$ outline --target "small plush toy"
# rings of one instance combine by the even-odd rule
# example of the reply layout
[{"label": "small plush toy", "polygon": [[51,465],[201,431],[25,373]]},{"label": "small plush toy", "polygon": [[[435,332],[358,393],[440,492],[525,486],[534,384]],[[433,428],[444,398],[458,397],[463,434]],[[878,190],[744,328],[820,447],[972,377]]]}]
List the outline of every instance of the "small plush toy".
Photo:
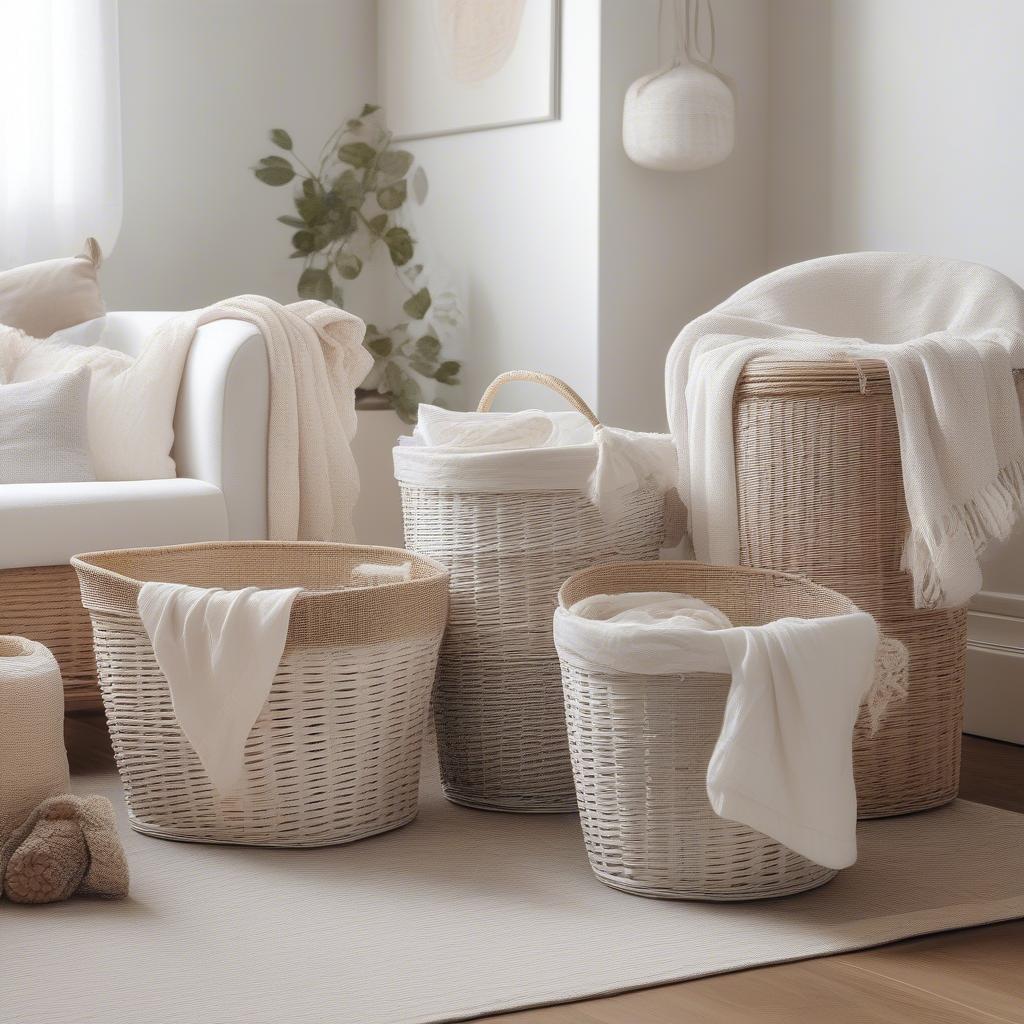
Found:
[{"label": "small plush toy", "polygon": [[128,868],[117,831],[114,810],[109,800],[100,796],[80,797],[62,794],[43,801],[0,848],[0,892],[12,902],[34,904],[62,901],[77,893],[113,898],[125,897],[128,891]]}]

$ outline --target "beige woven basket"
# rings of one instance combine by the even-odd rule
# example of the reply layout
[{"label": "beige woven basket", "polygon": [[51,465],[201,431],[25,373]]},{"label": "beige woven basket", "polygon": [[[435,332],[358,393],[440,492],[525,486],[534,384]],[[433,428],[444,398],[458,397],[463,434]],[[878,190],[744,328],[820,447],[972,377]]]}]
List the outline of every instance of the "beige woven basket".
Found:
[{"label": "beige woven basket", "polygon": [[[569,574],[600,559],[656,559],[664,536],[664,499],[660,494],[641,492],[634,496],[629,512],[612,531],[576,483],[567,482],[565,489],[523,489],[509,494],[407,485],[401,482],[406,546],[441,562],[451,572],[451,607],[434,696],[434,717],[444,793],[453,802],[486,809],[522,812],[564,812],[577,810],[562,707],[560,671],[552,640],[552,619],[558,588]],[[597,417],[574,391],[556,378],[531,372],[514,371],[500,375],[485,392],[478,409],[487,412],[497,389],[510,380],[531,381],[551,387],[597,426]]]},{"label": "beige woven basket", "polygon": [[[82,599],[91,616],[99,678],[108,723],[133,829],[160,837],[205,842],[305,847],[347,842],[401,826],[416,816],[422,743],[439,646],[447,614],[447,574],[439,564],[398,549],[314,543],[247,542],[188,545],[86,554],[72,560],[80,579]],[[150,579],[223,589],[303,587],[292,607],[285,649],[268,700],[245,742],[245,787],[228,797],[219,797],[175,718],[168,687],[136,608],[141,583]],[[368,586],[351,571],[361,563],[395,565],[412,562],[410,581]]]},{"label": "beige woven basket", "polygon": [[[748,363],[735,394],[734,429],[742,564],[800,573],[847,596],[876,619],[882,632],[905,643],[910,656],[909,696],[905,703],[891,708],[881,729],[873,737],[864,714],[856,730],[855,762],[859,809],[863,818],[888,816],[935,807],[954,799],[958,790],[966,666],[966,609],[927,611],[914,609],[910,577],[898,568],[909,522],[903,492],[898,430],[887,367],[881,362],[786,362],[758,358]],[[1024,394],[1023,378],[1017,377],[1018,390]]]},{"label": "beige woven basket", "polygon": [[[836,871],[817,865],[759,832],[714,814],[706,794],[708,764],[721,728],[731,678],[725,673],[659,676],[591,671],[562,659],[561,667],[567,725],[579,809],[590,863],[598,879],[613,887],[648,897],[726,901],[782,896],[817,887],[833,877]],[[563,609],[591,595],[651,591],[677,592],[697,596],[723,611],[737,625],[760,625],[788,615],[809,618],[848,614],[858,610],[846,597],[795,576],[747,568],[703,565],[693,562],[599,564],[568,578],[557,596]]]}]

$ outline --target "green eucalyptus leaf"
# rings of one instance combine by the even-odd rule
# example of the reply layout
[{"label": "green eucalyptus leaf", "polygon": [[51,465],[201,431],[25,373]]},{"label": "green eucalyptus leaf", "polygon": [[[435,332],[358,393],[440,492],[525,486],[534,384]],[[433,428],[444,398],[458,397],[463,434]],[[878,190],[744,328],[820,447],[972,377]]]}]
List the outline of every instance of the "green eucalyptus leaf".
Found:
[{"label": "green eucalyptus leaf", "polygon": [[320,191],[318,184],[314,179],[307,177],[302,180],[302,191],[305,196],[311,198],[318,195]]},{"label": "green eucalyptus leaf", "polygon": [[272,156],[262,158],[257,166],[253,168],[254,175],[263,183],[272,186],[282,186],[288,184],[295,176],[295,171],[289,161],[281,157]]},{"label": "green eucalyptus leaf", "polygon": [[436,363],[430,362],[423,360],[418,357],[413,357],[409,363],[410,367],[418,373],[427,378],[432,378],[436,368]]},{"label": "green eucalyptus leaf", "polygon": [[305,195],[296,197],[294,201],[297,210],[304,223],[309,226],[315,226],[323,221],[328,212],[322,197],[314,193],[313,195]]},{"label": "green eucalyptus leaf", "polygon": [[363,107],[359,117],[367,117],[380,110],[380,106],[372,104],[366,103]]},{"label": "green eucalyptus leaf", "polygon": [[358,277],[363,267],[363,263],[359,256],[343,251],[338,253],[335,259],[335,265],[342,278],[348,280],[352,280]]},{"label": "green eucalyptus leaf", "polygon": [[384,177],[392,180],[402,178],[407,174],[413,163],[413,155],[409,151],[388,149],[380,154],[377,167],[379,173]]},{"label": "green eucalyptus leaf", "polygon": [[278,216],[277,220],[281,223],[294,228],[304,228],[306,225],[304,221],[296,217],[289,215]]},{"label": "green eucalyptus leaf", "polygon": [[288,132],[283,129],[275,128],[270,130],[269,135],[270,141],[275,145],[285,150],[289,151],[293,149],[293,142]]},{"label": "green eucalyptus leaf", "polygon": [[292,237],[292,243],[296,251],[309,254],[317,250],[318,246],[316,234],[308,229],[303,229],[296,232]]},{"label": "green eucalyptus leaf", "polygon": [[434,379],[443,384],[452,385],[459,383],[458,378],[458,374],[461,368],[461,364],[453,359],[442,363],[434,374]]},{"label": "green eucalyptus leaf", "polygon": [[297,290],[300,297],[307,299],[315,299],[326,302],[332,298],[333,292],[333,284],[327,270],[309,267],[302,272],[298,283]]},{"label": "green eucalyptus leaf", "polygon": [[400,180],[395,183],[378,188],[376,195],[378,203],[383,210],[395,210],[402,206],[407,197],[407,189],[405,180]]},{"label": "green eucalyptus leaf", "polygon": [[341,145],[338,150],[338,158],[344,162],[360,168],[369,167],[377,156],[376,150],[365,142],[354,142]]},{"label": "green eucalyptus leaf", "polygon": [[417,340],[415,348],[419,357],[430,362],[435,362],[439,356],[441,351],[441,343],[438,338],[431,335],[425,335]]},{"label": "green eucalyptus leaf", "polygon": [[414,319],[423,319],[430,308],[432,300],[428,289],[423,287],[407,300],[403,305],[403,309],[407,315]]},{"label": "green eucalyptus leaf", "polygon": [[335,179],[330,189],[340,200],[346,206],[358,207],[362,205],[365,195],[363,187],[356,173],[351,169],[347,169]]},{"label": "green eucalyptus leaf", "polygon": [[394,346],[390,338],[384,337],[378,337],[366,342],[366,346],[376,358],[385,358],[391,355]]},{"label": "green eucalyptus leaf", "polygon": [[388,247],[392,262],[396,266],[401,266],[409,262],[413,255],[414,249],[414,243],[406,228],[393,227],[384,234],[384,241]]},{"label": "green eucalyptus leaf", "polygon": [[371,218],[368,222],[370,230],[377,236],[383,235],[388,225],[388,216],[385,212]]}]

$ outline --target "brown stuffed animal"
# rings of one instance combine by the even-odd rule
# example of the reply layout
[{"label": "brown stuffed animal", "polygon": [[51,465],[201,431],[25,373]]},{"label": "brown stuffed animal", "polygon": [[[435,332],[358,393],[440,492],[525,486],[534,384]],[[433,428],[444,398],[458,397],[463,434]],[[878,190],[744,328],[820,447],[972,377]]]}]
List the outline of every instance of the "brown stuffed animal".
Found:
[{"label": "brown stuffed animal", "polygon": [[46,903],[64,900],[77,893],[114,898],[125,897],[128,891],[128,868],[117,831],[114,810],[109,800],[100,796],[82,797],[63,795],[47,799],[36,808],[0,849],[0,892],[14,903]]}]

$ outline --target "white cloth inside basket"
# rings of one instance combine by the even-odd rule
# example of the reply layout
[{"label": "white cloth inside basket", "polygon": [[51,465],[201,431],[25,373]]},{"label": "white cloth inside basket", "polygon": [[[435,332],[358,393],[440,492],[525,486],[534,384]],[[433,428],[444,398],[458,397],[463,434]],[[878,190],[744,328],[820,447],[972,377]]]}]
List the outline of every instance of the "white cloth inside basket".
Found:
[{"label": "white cloth inside basket", "polygon": [[555,612],[554,635],[560,658],[585,670],[638,675],[732,674],[722,728],[707,770],[707,794],[717,815],[750,826],[818,864],[839,870],[856,862],[856,796],[853,773],[853,731],[861,703],[873,680],[878,633],[874,619],[863,612],[820,619],[783,618],[760,626],[733,626],[721,612],[690,596],[663,592],[594,596]]},{"label": "white cloth inside basket", "polygon": [[535,410],[510,413],[457,412],[421,404],[417,426],[412,438],[403,438],[395,452],[395,475],[402,483],[460,491],[487,490],[502,493],[520,490],[579,489],[584,491],[610,526],[618,524],[625,514],[630,495],[642,490],[664,493],[675,486],[677,460],[671,436],[593,425],[578,412],[546,412]]},{"label": "white cloth inside basket", "polygon": [[262,590],[254,587],[237,590],[207,589],[172,583],[146,582],[138,596],[138,612],[152,644],[156,659],[168,683],[173,709],[179,725],[201,761],[215,789],[222,797],[235,792],[244,784],[244,748],[248,736],[266,702],[284,650],[292,604],[300,588]]},{"label": "white cloth inside basket", "polygon": [[798,361],[884,360],[889,370],[899,435],[903,485],[910,525],[900,565],[913,576],[916,607],[960,607],[982,588],[979,555],[990,541],[1008,537],[1024,506],[1024,434],[1012,370],[1024,367],[1024,290],[998,272],[984,266],[910,254],[869,252],[831,256],[783,268],[753,282],[684,328],[671,348],[665,369],[670,428],[679,450],[679,492],[688,509],[696,558],[718,564],[738,564],[740,553],[733,424],[735,386],[747,362],[758,357]]}]

